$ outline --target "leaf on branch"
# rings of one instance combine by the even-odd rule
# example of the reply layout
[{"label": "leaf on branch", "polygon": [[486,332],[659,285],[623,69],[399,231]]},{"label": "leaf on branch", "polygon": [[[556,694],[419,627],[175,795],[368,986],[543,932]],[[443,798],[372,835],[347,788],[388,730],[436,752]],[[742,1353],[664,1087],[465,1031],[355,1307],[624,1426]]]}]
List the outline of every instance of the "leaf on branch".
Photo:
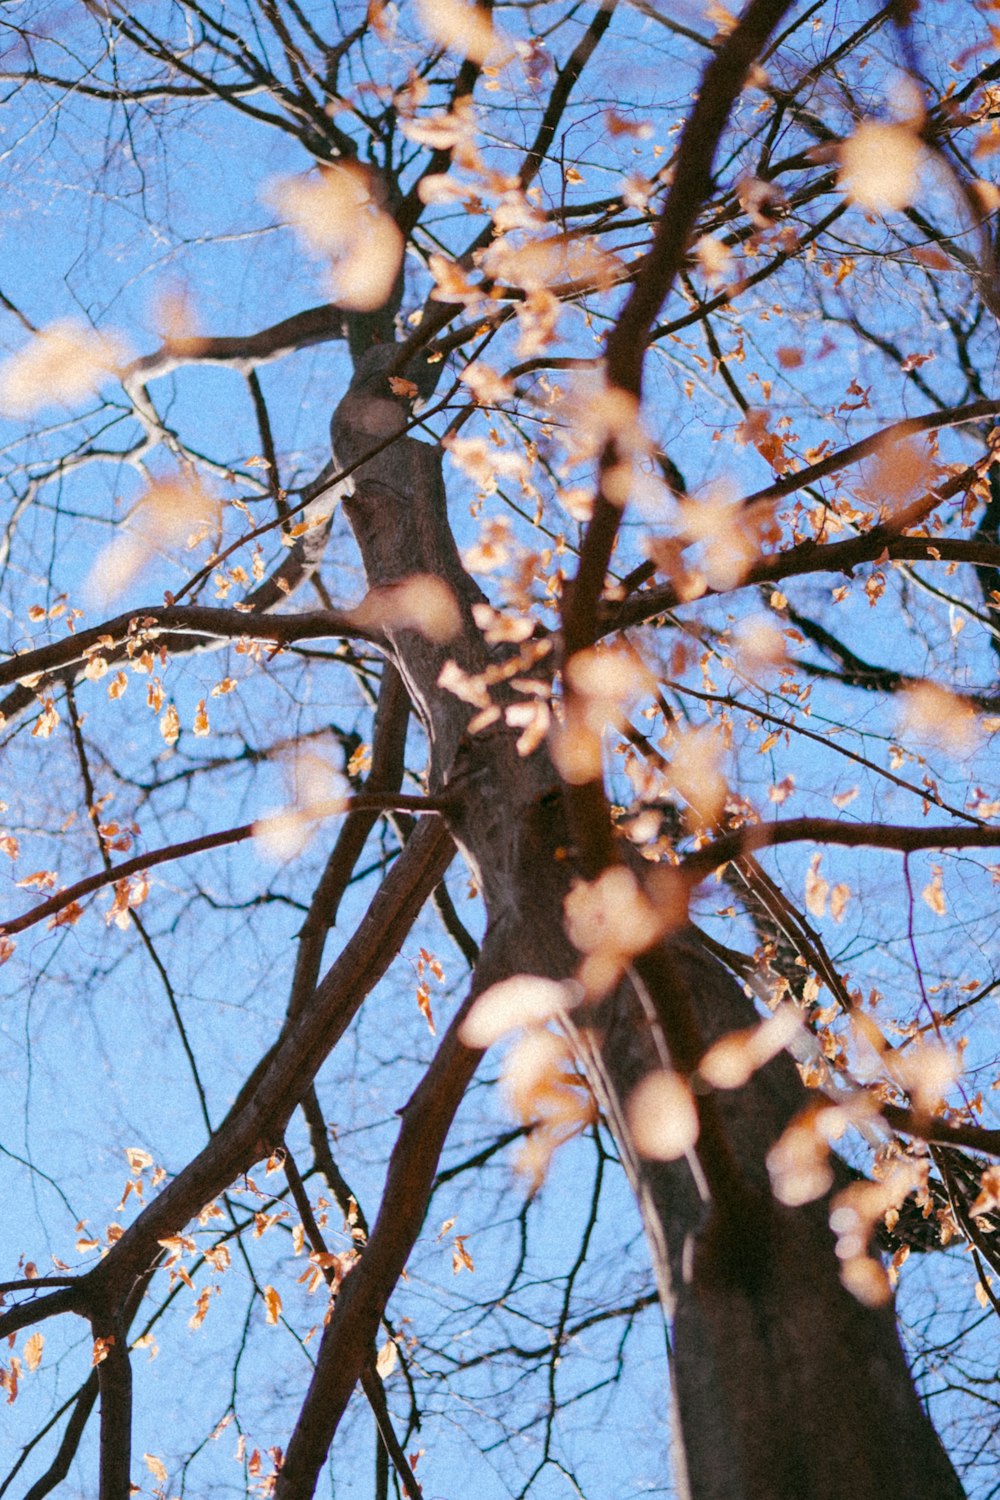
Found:
[{"label": "leaf on branch", "polygon": [[674,734],[670,746],[669,782],[687,805],[684,816],[685,825],[692,829],[713,825],[723,812],[728,794],[727,782],[722,770],[724,747],[720,734],[713,727],[704,727]]},{"label": "leaf on branch", "polygon": [[371,589],[358,606],[348,612],[348,620],[359,628],[372,631],[395,630],[411,630],[435,644],[442,644],[457,637],[461,632],[462,618],[454,592],[444,580],[431,574],[414,574],[400,582]]},{"label": "leaf on branch", "polygon": [[907,688],[901,696],[901,728],[903,732],[910,732],[923,742],[935,745],[958,756],[971,750],[980,736],[973,707],[934,683],[926,681]]},{"label": "leaf on branch", "polygon": [[480,261],[483,269],[490,278],[527,291],[542,291],[567,282],[582,282],[598,290],[609,290],[624,272],[623,262],[615,254],[603,250],[591,240],[556,235],[515,245],[505,237],[495,240]]},{"label": "leaf on branch", "polygon": [[0,1390],[6,1390],[8,1394],[7,1399],[8,1405],[16,1401],[19,1389],[19,1381],[21,1366],[21,1360],[15,1355],[11,1360],[9,1369],[0,1364]]},{"label": "leaf on branch", "polygon": [[898,211],[908,207],[917,195],[919,174],[926,153],[918,133],[907,124],[870,121],[865,121],[839,147],[839,186],[849,201],[864,209],[876,212]]},{"label": "leaf on branch", "polygon": [[[722,592],[738,587],[756,562],[761,552],[761,532],[767,521],[757,512],[751,512],[720,489],[694,500],[680,502],[681,535],[686,545],[697,545],[700,570],[708,587]],[[758,445],[764,440],[764,427],[755,427],[758,437],[748,439]],[[740,425],[749,434],[749,419]],[[772,461],[774,455],[765,455]]]},{"label": "leaf on branch", "polygon": [[779,1202],[792,1207],[799,1206],[822,1196],[833,1183],[833,1174],[829,1164],[829,1146],[841,1137],[850,1124],[866,1124],[878,1116],[878,1101],[869,1093],[857,1091],[841,1105],[810,1104],[792,1120],[768,1154],[767,1165],[773,1191]]},{"label": "leaf on branch", "polygon": [[168,1479],[168,1471],[163,1461],[158,1457],[147,1452],[143,1454],[144,1461],[149,1471],[158,1483],[165,1484]]},{"label": "leaf on branch", "polygon": [[264,197],[293,228],[311,254],[330,263],[329,294],[340,307],[353,311],[371,311],[385,304],[392,291],[401,266],[404,247],[402,234],[382,205],[381,185],[373,172],[356,162],[325,164],[318,174],[284,179],[271,183]]},{"label": "leaf on branch", "polygon": [[513,1031],[528,1027],[541,1025],[570,1011],[580,1000],[582,992],[579,986],[569,981],[560,982],[529,974],[519,974],[494,984],[477,997],[460,1027],[459,1036],[464,1045],[476,1049],[486,1049]]},{"label": "leaf on branch", "polygon": [[26,1340],[23,1351],[24,1361],[26,1367],[29,1372],[35,1371],[40,1366],[45,1340],[44,1336],[40,1331],[36,1331]]},{"label": "leaf on branch", "polygon": [[462,383],[468,386],[479,405],[490,405],[499,404],[508,399],[513,393],[514,387],[510,380],[488,365],[480,361],[476,361],[466,366],[460,377]]},{"label": "leaf on branch", "polygon": [[432,300],[450,303],[459,303],[468,306],[480,302],[483,295],[481,286],[469,280],[464,270],[453,260],[441,254],[432,253],[428,259],[428,265],[435,282],[435,287],[431,294]]},{"label": "leaf on branch", "polygon": [[778,184],[750,176],[744,176],[737,182],[736,191],[741,207],[755,227],[762,230],[770,228],[788,213],[788,197]]},{"label": "leaf on branch", "polygon": [[617,982],[635,956],[650,947],[676,919],[677,913],[657,910],[632,872],[620,865],[606,870],[593,881],[576,880],[564,902],[565,928],[570,941],[584,957],[576,976],[588,995],[595,998],[607,993]]},{"label": "leaf on branch", "polygon": [[115,882],[113,904],[105,913],[105,925],[110,925],[112,921],[123,931],[129,927],[129,912],[144,903],[148,896],[150,887],[147,872],[142,872],[134,877],[126,877]]},{"label": "leaf on branch", "polygon": [[[529,461],[523,453],[498,447],[481,438],[465,438],[449,437],[443,444],[454,463],[476,484],[482,494],[495,493],[499,481],[507,478],[523,481],[531,471]],[[466,565],[477,571],[489,571],[481,548],[466,551],[464,558]],[[491,523],[498,535],[509,536],[509,527],[502,517]],[[476,557],[476,562],[469,562],[469,557]]]},{"label": "leaf on branch", "polygon": [[452,1266],[453,1274],[459,1274],[463,1269],[473,1273],[475,1269],[472,1257],[466,1248],[466,1242],[467,1236],[455,1236],[452,1260]]},{"label": "leaf on branch", "polygon": [[8,416],[22,418],[53,404],[73,405],[94,394],[130,357],[123,341],[117,335],[102,335],[81,323],[67,320],[55,323],[35,335],[31,341],[0,366],[0,409]]},{"label": "leaf on branch", "polygon": [[[461,700],[482,710],[490,710],[491,704],[487,684],[482,674],[467,674],[454,660],[448,659],[442,668],[437,679],[437,685]],[[499,709],[495,716],[499,718]]]},{"label": "leaf on branch", "polygon": [[347,807],[349,788],[344,776],[322,756],[307,752],[299,752],[290,760],[289,773],[292,790],[291,804],[287,807],[264,815],[254,823],[253,834],[255,845],[270,858],[284,860],[293,858],[305,848],[320,822],[327,817],[339,815]]},{"label": "leaf on branch", "polygon": [[912,249],[911,254],[914,260],[932,270],[943,271],[955,270],[957,268],[948,256],[940,250],[932,246],[919,246]]},{"label": "leaf on branch", "polygon": [[426,1021],[431,1036],[436,1036],[436,1030],[433,1018],[430,992],[426,984],[422,982],[417,986],[416,997],[418,1006]]},{"label": "leaf on branch", "polygon": [[566,780],[574,784],[582,784],[601,775],[603,741],[606,730],[624,727],[628,707],[642,697],[655,691],[654,678],[635,650],[624,647],[593,647],[575,653],[564,670],[568,689],[563,720],[553,740],[552,751],[557,768]]},{"label": "leaf on branch", "polygon": [[205,1286],[197,1295],[194,1310],[188,1321],[188,1326],[191,1330],[195,1331],[201,1328],[206,1318],[211,1298],[211,1288]]},{"label": "leaf on branch", "polygon": [[162,553],[184,549],[196,544],[219,525],[220,504],[193,474],[179,475],[150,484],[130,514],[120,534],[98,557],[84,585],[85,591],[98,607],[104,607],[130,587],[151,560]]},{"label": "leaf on branch", "polygon": [[521,1123],[532,1127],[529,1137],[515,1159],[515,1170],[529,1179],[533,1192],[542,1183],[554,1150],[593,1123],[596,1117],[594,1100],[577,1068],[571,1044],[566,1036],[535,1026],[526,1030],[504,1059],[502,1074],[504,1090],[513,1113]]},{"label": "leaf on branch", "polygon": [[741,668],[752,673],[781,665],[786,660],[786,642],[784,632],[767,617],[753,616],[738,625],[733,644]]},{"label": "leaf on branch", "polygon": [[539,697],[534,701],[509,705],[504,709],[504,720],[507,725],[521,731],[516,742],[516,748],[519,755],[524,757],[530,756],[548,738],[552,721],[551,711],[548,703]]},{"label": "leaf on branch", "polygon": [[807,909],[811,915],[820,918],[825,915],[829,884],[819,873],[822,857],[822,853],[815,853],[812,858],[805,877],[805,897]]},{"label": "leaf on branch", "polygon": [[900,1207],[909,1193],[926,1185],[929,1163],[908,1159],[893,1164],[879,1181],[854,1182],[833,1199],[829,1225],[837,1236],[837,1255],[841,1262],[841,1280],[850,1293],[866,1306],[878,1306],[887,1303],[891,1293],[889,1278],[880,1262],[869,1255],[868,1251],[875,1229],[889,1211]]},{"label": "leaf on branch", "polygon": [[641,1156],[654,1160],[676,1160],[692,1148],[697,1140],[699,1131],[698,1113],[693,1094],[687,1082],[674,1071],[660,1070],[647,1076],[630,1095],[626,1108],[628,1127],[635,1147]]},{"label": "leaf on branch", "polygon": [[791,1043],[801,1032],[801,1021],[795,1005],[787,1004],[779,1007],[772,1016],[758,1026],[726,1035],[711,1046],[698,1066],[698,1074],[715,1088],[730,1089],[741,1087],[751,1076]]},{"label": "leaf on branch", "polygon": [[416,0],[417,15],[421,28],[433,41],[459,56],[481,64],[502,65],[513,56],[510,42],[495,31],[488,9],[474,4],[467,4],[462,0]]},{"label": "leaf on branch", "polygon": [[471,207],[474,202],[478,203],[471,188],[448,173],[433,173],[421,178],[417,190],[420,200],[426,205],[460,202],[468,203]]},{"label": "leaf on branch", "polygon": [[842,921],[851,894],[850,887],[842,881],[833,886],[830,895],[830,913],[834,921],[838,923]]},{"label": "leaf on branch", "polygon": [[840,793],[833,794],[831,797],[831,802],[838,810],[842,810],[852,803],[856,799],[860,792],[860,787],[856,785]]},{"label": "leaf on branch", "polygon": [[415,399],[419,394],[419,389],[413,381],[397,376],[390,376],[388,382],[392,393],[397,396],[408,399]]},{"label": "leaf on branch", "polygon": [[477,603],[472,606],[473,617],[488,644],[514,643],[519,644],[529,639],[534,632],[536,621],[529,615],[500,612],[487,603]]},{"label": "leaf on branch", "polygon": [[411,119],[402,121],[399,128],[404,136],[416,144],[423,145],[434,151],[452,151],[453,162],[470,170],[476,170],[482,165],[474,144],[477,130],[477,118],[472,94],[459,96],[450,113],[438,114],[417,120]]},{"label": "leaf on branch", "polygon": [[209,735],[210,727],[205,698],[199,700],[193,723],[193,733],[195,737],[204,737]]},{"label": "leaf on branch", "polygon": [[962,1074],[962,1058],[958,1049],[937,1044],[924,1044],[902,1051],[886,1052],[885,1057],[886,1067],[894,1079],[910,1096],[916,1109],[923,1114],[933,1115],[939,1111],[944,1103],[948,1092]]},{"label": "leaf on branch", "polygon": [[32,737],[48,739],[60,721],[58,712],[51,696],[44,696],[41,701],[42,712],[32,729]]},{"label": "leaf on branch", "polygon": [[228,1247],[222,1243],[213,1247],[206,1248],[203,1253],[206,1260],[217,1272],[224,1273],[231,1266],[231,1256]]},{"label": "leaf on branch", "polygon": [[980,1191],[977,1197],[969,1206],[969,1212],[972,1217],[993,1212],[1000,1207],[1000,1165],[993,1165],[984,1170],[980,1179]]},{"label": "leaf on branch", "polygon": [[172,703],[168,703],[160,721],[160,732],[168,745],[175,745],[180,737],[180,716]]},{"label": "leaf on branch", "polygon": [[273,1286],[266,1285],[263,1291],[266,1321],[270,1325],[276,1325],[279,1320],[282,1308],[282,1300],[279,1294]]},{"label": "leaf on branch", "polygon": [[929,486],[934,480],[935,470],[925,443],[909,438],[880,441],[873,457],[867,462],[863,484],[855,492],[864,503],[873,507],[881,520],[890,519],[903,503]]}]

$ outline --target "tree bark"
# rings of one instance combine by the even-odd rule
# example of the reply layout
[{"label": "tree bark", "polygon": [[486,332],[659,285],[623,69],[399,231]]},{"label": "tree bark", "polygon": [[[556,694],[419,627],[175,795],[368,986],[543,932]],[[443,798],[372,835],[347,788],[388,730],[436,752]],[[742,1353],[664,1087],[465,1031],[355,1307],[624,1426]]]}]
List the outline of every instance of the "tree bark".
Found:
[{"label": "tree bark", "polygon": [[[677,1423],[676,1460],[681,1490],[698,1500],[882,1500],[887,1493],[922,1500],[956,1500],[963,1490],[918,1399],[899,1344],[891,1307],[866,1308],[841,1286],[826,1201],[790,1210],[773,1201],[766,1166],[767,1151],[808,1098],[791,1058],[782,1054],[737,1091],[715,1094],[711,1103],[735,1169],[735,1191],[723,1202],[708,1199],[688,1161],[655,1165],[638,1159],[624,1125],[622,1105],[645,1074],[659,1065],[649,1020],[632,988],[625,986],[588,1016],[581,1034],[593,1086],[616,1138],[639,1201],[672,1333],[672,1382]],[[462,614],[461,634],[442,646],[410,630],[386,627],[389,654],[404,680],[431,743],[430,792],[449,792],[449,826],[484,893],[488,922],[475,988],[517,971],[562,978],[573,974],[578,959],[563,931],[562,904],[573,873],[557,775],[544,747],[525,759],[504,721],[469,736],[470,707],[437,684],[448,659],[475,674],[504,660],[502,651],[486,645],[470,611],[483,594],[462,566],[448,520],[441,450],[403,434],[407,404],[393,394],[386,375],[398,350],[382,345],[362,354],[351,388],[334,415],[335,459],[345,466],[396,430],[400,439],[357,470],[345,510],[360,548],[370,588],[393,583],[415,572],[435,574],[451,587]],[[685,1007],[703,1044],[755,1022],[754,1006],[688,927],[636,963],[649,997],[669,1036],[672,1008]],[[502,684],[492,691],[495,703],[509,702]]]}]

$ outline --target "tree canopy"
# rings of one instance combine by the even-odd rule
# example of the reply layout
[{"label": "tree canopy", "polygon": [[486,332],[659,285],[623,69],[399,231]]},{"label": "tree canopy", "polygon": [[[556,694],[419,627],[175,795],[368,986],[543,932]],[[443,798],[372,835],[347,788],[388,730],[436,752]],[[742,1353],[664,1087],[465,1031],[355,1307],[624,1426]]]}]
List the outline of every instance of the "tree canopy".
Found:
[{"label": "tree canopy", "polygon": [[1000,1312],[1000,958],[995,911],[1000,837],[1000,395],[996,395],[1000,78],[995,7],[972,0],[718,4],[251,0],[34,2],[2,19],[6,238],[0,280],[2,969],[4,1199],[0,1382],[6,1401],[0,1496],[271,1495],[693,1496],[697,1500],[952,1500],[1000,1493],[996,1320]]}]

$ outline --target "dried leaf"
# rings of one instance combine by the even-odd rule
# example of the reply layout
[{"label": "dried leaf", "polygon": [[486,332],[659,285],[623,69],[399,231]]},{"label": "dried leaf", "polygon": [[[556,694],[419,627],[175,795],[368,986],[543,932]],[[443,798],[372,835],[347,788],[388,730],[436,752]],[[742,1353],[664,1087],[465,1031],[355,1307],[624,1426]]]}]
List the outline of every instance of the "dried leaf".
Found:
[{"label": "dried leaf", "polygon": [[663,1070],[647,1075],[629,1097],[626,1108],[629,1129],[636,1149],[640,1155],[652,1160],[674,1160],[684,1155],[697,1141],[699,1130],[697,1108],[689,1086],[676,1072]]},{"label": "dried leaf", "polygon": [[822,855],[818,853],[812,857],[806,876],[805,885],[805,896],[807,909],[814,917],[821,917],[825,914],[827,898],[829,890],[829,884],[819,873]]},{"label": "dried leaf", "polygon": [[980,735],[975,713],[970,705],[934,683],[925,681],[906,689],[901,695],[901,731],[911,733],[922,741],[957,755],[964,754],[973,748]]},{"label": "dried leaf", "polygon": [[433,41],[459,56],[484,65],[487,61],[497,64],[510,56],[510,50],[496,34],[488,9],[474,4],[468,4],[463,0],[416,0],[416,9],[421,28]]},{"label": "dried leaf", "polygon": [[922,898],[934,913],[939,916],[947,915],[947,904],[944,889],[942,868],[935,865],[932,869],[932,879],[922,890]]},{"label": "dried leaf", "polygon": [[526,1027],[540,1025],[569,1011],[582,998],[579,987],[568,981],[559,982],[538,976],[520,974],[494,984],[477,997],[460,1027],[459,1036],[464,1045],[477,1049],[485,1049],[513,1031]]},{"label": "dried leaf", "polygon": [[33,337],[29,343],[0,366],[0,410],[12,417],[22,418],[53,404],[72,405],[97,392],[101,386],[129,357],[124,342],[114,335],[101,335],[82,323],[63,321],[51,325]]},{"label": "dried leaf", "polygon": [[372,589],[350,613],[350,619],[355,626],[375,632],[387,630],[411,630],[438,645],[453,639],[461,632],[461,614],[453,591],[445,581],[430,574],[417,573],[397,583]]},{"label": "dried leaf", "polygon": [[161,1484],[165,1484],[168,1479],[168,1472],[166,1467],[161,1459],[147,1452],[143,1456],[147,1467],[155,1480]]},{"label": "dried leaf", "polygon": [[205,699],[201,699],[198,704],[193,723],[193,734],[197,737],[204,737],[210,734],[210,728]]},{"label": "dried leaf", "polygon": [[369,311],[383,305],[393,290],[402,263],[403,237],[395,223],[380,205],[380,185],[373,172],[356,162],[326,163],[319,173],[272,182],[265,196],[290,224],[311,253],[330,262],[329,292],[339,306],[352,311]]},{"label": "dried leaf", "polygon": [[925,153],[918,134],[906,124],[864,121],[850,137],[841,144],[839,152],[839,185],[847,198],[862,208],[878,212],[896,211],[908,207],[917,195],[919,173]]},{"label": "dried leaf", "polygon": [[715,1088],[730,1089],[741,1087],[755,1072],[788,1046],[801,1030],[801,1023],[795,1005],[782,1005],[766,1020],[758,1026],[724,1036],[710,1047],[699,1065],[698,1074]]},{"label": "dried leaf", "polygon": [[100,607],[104,607],[126,590],[140,575],[152,558],[160,554],[187,548],[193,536],[208,535],[219,523],[220,509],[218,501],[192,473],[160,480],[149,485],[122,526],[116,539],[100,553],[84,585],[86,594]]},{"label": "dried leaf", "polygon": [[472,1257],[466,1248],[466,1242],[467,1236],[455,1236],[452,1263],[453,1274],[459,1274],[463,1269],[473,1273],[475,1269]]}]

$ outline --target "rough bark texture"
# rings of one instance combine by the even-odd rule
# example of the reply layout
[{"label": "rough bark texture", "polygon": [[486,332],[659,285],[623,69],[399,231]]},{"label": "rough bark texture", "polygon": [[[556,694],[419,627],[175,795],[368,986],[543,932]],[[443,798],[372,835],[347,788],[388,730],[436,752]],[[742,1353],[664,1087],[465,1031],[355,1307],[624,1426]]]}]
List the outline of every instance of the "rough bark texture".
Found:
[{"label": "rough bark texture", "polygon": [[[706,1201],[687,1162],[653,1165],[637,1161],[622,1123],[622,1101],[657,1062],[649,1021],[632,990],[625,988],[588,1020],[584,1036],[594,1084],[637,1191],[671,1323],[681,1483],[696,1500],[874,1500],[887,1494],[954,1500],[962,1489],[917,1399],[899,1345],[891,1308],[867,1309],[841,1287],[825,1202],[792,1210],[773,1202],[765,1164],[767,1150],[807,1098],[791,1058],[781,1055],[742,1089],[716,1096],[713,1105],[737,1170],[737,1191],[725,1205]],[[482,594],[462,567],[449,526],[440,450],[405,435],[358,471],[346,507],[373,588],[420,570],[449,583],[463,612],[462,634],[442,647],[408,631],[388,631],[390,650],[430,739],[431,789],[454,795],[449,827],[483,886],[489,924],[475,989],[523,970],[560,978],[572,973],[577,959],[562,931],[562,902],[573,871],[556,774],[543,748],[524,760],[503,723],[469,737],[469,707],[437,686],[441,668],[452,658],[467,672],[480,672],[499,656],[484,643],[469,610]],[[704,1044],[755,1019],[752,1004],[690,929],[665,940],[656,963],[643,969],[650,998],[658,1012],[683,1002],[691,1012]],[[386,375],[394,351],[382,346],[362,355],[354,383],[334,417],[335,457],[345,464],[405,425],[406,405],[392,395]],[[294,1439],[279,1492],[290,1497],[312,1490]],[[324,1453],[339,1416],[330,1411],[311,1441],[312,1454]],[[366,1337],[374,1336],[378,1311],[374,1304],[366,1321]]]}]

